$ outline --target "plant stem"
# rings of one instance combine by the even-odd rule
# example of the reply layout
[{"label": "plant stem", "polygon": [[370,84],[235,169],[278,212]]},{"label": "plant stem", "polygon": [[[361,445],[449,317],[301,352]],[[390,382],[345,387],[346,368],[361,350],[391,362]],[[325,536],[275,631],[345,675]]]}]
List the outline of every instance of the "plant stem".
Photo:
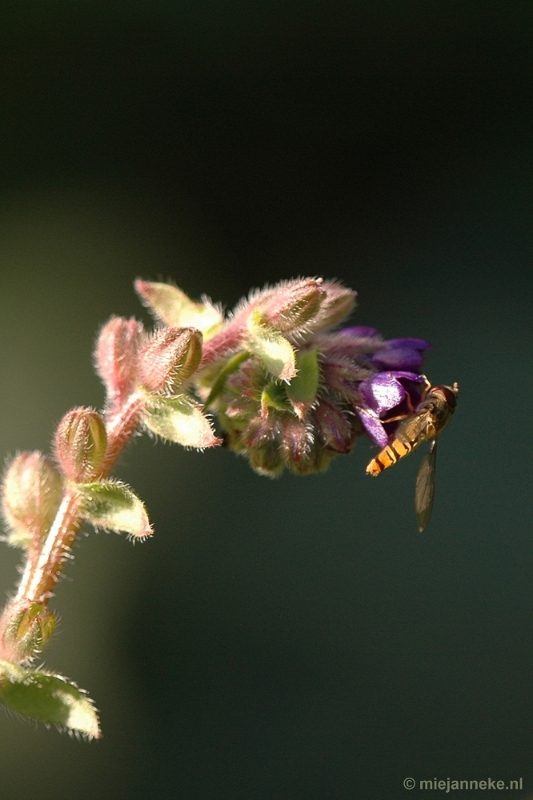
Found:
[{"label": "plant stem", "polygon": [[[53,523],[38,549],[30,548],[27,559],[16,594],[5,606],[0,617],[0,634],[8,630],[11,622],[23,607],[36,603],[46,606],[53,593],[64,564],[69,558],[70,552],[83,520],[81,513],[81,496],[75,484],[66,483],[61,502]],[[138,428],[142,399],[138,394],[134,393],[106,414],[106,430],[108,434],[108,445],[107,454],[101,475],[102,479],[107,475],[124,447],[132,437]]]}]

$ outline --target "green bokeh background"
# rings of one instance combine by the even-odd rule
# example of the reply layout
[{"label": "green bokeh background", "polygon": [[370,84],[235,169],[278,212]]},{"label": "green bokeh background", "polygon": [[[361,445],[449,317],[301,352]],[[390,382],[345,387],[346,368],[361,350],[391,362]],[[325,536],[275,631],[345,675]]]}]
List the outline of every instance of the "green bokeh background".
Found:
[{"label": "green bokeh background", "polygon": [[[89,745],[0,715],[0,796],[2,800],[107,798],[115,800],[342,800],[404,797],[403,778],[516,779],[533,791],[533,587],[531,381],[533,6],[526,2],[212,2],[4,2],[0,11],[0,57],[3,98],[0,114],[0,450],[47,449],[54,425],[73,404],[101,405],[104,395],[90,364],[95,333],[111,314],[146,316],[132,291],[133,278],[172,278],[194,298],[206,293],[230,307],[252,287],[301,274],[340,278],[360,293],[354,323],[378,327],[386,337],[420,336],[433,342],[426,371],[434,382],[460,382],[459,412],[440,443],[436,504],[428,532],[417,535],[412,505],[417,456],[373,482],[363,472],[372,451],[365,441],[323,476],[267,481],[223,449],[200,455],[138,438],[115,470],[148,504],[156,536],[136,548],[120,537],[102,534],[82,538],[52,605],[61,615],[60,632],[44,654],[46,665],[76,679],[98,701],[105,738]],[[14,587],[18,554],[2,547],[0,577],[7,592]]]}]

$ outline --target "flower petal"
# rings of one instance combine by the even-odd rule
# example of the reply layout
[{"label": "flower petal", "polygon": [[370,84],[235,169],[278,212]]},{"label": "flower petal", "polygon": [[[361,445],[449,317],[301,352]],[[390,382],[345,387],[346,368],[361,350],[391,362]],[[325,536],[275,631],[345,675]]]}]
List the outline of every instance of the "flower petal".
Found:
[{"label": "flower petal", "polygon": [[383,425],[378,416],[370,410],[362,407],[356,407],[357,412],[366,431],[375,444],[382,448],[388,444],[389,438]]},{"label": "flower petal", "polygon": [[419,351],[409,347],[396,347],[394,348],[381,350],[374,354],[372,360],[374,364],[383,369],[397,369],[418,370],[424,364],[424,355]]},{"label": "flower petal", "polygon": [[392,372],[382,372],[373,377],[369,380],[363,381],[360,385],[360,390],[367,407],[379,415],[399,405],[406,395],[406,391],[400,382]]}]

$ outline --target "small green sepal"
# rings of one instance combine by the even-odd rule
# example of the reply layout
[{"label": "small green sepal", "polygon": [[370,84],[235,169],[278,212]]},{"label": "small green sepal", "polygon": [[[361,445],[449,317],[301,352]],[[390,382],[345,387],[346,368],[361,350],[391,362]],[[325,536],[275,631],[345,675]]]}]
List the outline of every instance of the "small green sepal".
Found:
[{"label": "small green sepal", "polygon": [[291,405],[287,397],[287,389],[286,385],[273,381],[264,388],[261,394],[261,405],[262,417],[266,413],[269,408],[278,411],[291,411]]},{"label": "small green sepal", "polygon": [[173,397],[164,397],[156,395],[149,395],[143,410],[142,419],[145,426],[149,431],[169,441],[188,447],[203,449],[221,444],[221,440],[215,436],[209,420],[204,414],[200,405],[187,395],[180,395]]},{"label": "small green sepal", "polygon": [[56,623],[56,619],[43,603],[32,603],[25,605],[21,604],[14,604],[12,614],[8,620],[2,636],[2,643],[4,658],[8,656],[17,662],[32,658],[41,651],[53,633]]},{"label": "small green sepal", "polygon": [[111,531],[127,533],[130,537],[141,540],[151,535],[152,531],[144,504],[130,488],[121,482],[112,480],[104,480],[86,484],[77,487],[83,499],[81,514],[83,518],[95,527]]},{"label": "small green sepal", "polygon": [[99,738],[101,734],[97,715],[93,704],[84,691],[62,676],[38,670],[32,670],[4,661],[0,661],[0,702],[12,711],[34,720],[57,726],[90,738]]}]

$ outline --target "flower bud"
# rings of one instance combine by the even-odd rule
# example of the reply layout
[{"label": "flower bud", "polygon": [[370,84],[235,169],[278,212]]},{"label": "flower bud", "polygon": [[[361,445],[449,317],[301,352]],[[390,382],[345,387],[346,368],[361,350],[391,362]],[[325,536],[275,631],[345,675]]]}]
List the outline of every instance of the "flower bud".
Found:
[{"label": "flower bud", "polygon": [[57,458],[67,478],[78,483],[85,483],[93,480],[100,475],[103,464],[107,446],[107,436],[104,421],[98,412],[89,408],[79,407],[68,412],[60,422],[55,435],[55,450]]},{"label": "flower bud", "polygon": [[322,399],[312,413],[318,435],[326,448],[337,453],[348,454],[353,448],[357,434],[361,432],[361,426],[357,417],[353,413],[349,420],[338,407]]},{"label": "flower bud", "polygon": [[107,390],[111,400],[124,398],[136,387],[137,354],[142,338],[142,324],[134,319],[127,319],[120,317],[113,317],[101,330],[95,350],[95,358],[96,368]]},{"label": "flower bud", "polygon": [[361,394],[359,388],[361,381],[367,378],[373,374],[369,368],[360,366],[358,364],[342,358],[335,359],[331,358],[325,358],[321,364],[324,384],[330,392],[346,401],[353,403],[361,401]]},{"label": "flower bud", "polygon": [[171,327],[157,331],[154,335],[142,349],[139,356],[139,376],[143,385],[151,392],[164,392],[168,394],[176,394],[184,381],[192,375],[200,363],[202,352],[202,334],[194,327],[184,328]]},{"label": "flower bud", "polygon": [[11,545],[27,547],[34,538],[41,539],[47,533],[54,519],[62,497],[62,482],[59,472],[49,459],[39,452],[23,452],[15,457],[5,473],[2,489],[2,501],[4,517],[10,529],[7,539]]},{"label": "flower bud", "polygon": [[283,426],[283,432],[280,441],[280,448],[287,465],[293,470],[297,472],[311,472],[315,470],[312,467],[315,460],[313,456],[314,446],[314,438],[312,428],[296,417],[291,415],[286,415]]},{"label": "flower bud", "polygon": [[322,285],[324,296],[321,303],[320,309],[311,324],[312,331],[323,330],[335,326],[349,315],[355,304],[355,300],[357,293],[333,281],[325,281]]},{"label": "flower bud", "polygon": [[285,412],[279,413],[273,411],[266,416],[253,419],[239,437],[231,442],[231,447],[247,456],[253,469],[263,475],[275,477],[286,467],[298,474],[309,474],[324,469],[330,458],[317,441],[312,426],[301,421],[294,414]]},{"label": "flower bud", "polygon": [[235,449],[244,453],[248,458],[253,469],[260,474],[271,477],[275,477],[283,471],[284,464],[283,457],[279,445],[282,427],[281,421],[274,415],[268,415],[267,417],[254,419],[244,432]]},{"label": "flower bud", "polygon": [[252,302],[252,307],[259,310],[265,322],[275,330],[281,333],[288,334],[297,333],[316,317],[325,294],[321,279],[299,279],[280,283],[272,289],[260,294],[256,300]]}]

